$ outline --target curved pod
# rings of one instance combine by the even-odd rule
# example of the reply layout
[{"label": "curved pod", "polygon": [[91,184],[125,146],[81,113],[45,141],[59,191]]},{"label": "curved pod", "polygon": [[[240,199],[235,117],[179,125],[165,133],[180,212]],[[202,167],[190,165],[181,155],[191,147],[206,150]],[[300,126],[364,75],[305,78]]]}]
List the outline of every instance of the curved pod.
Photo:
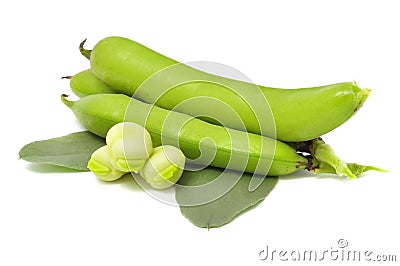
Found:
[{"label": "curved pod", "polygon": [[[73,111],[77,118],[89,131],[102,137],[106,136],[108,130],[114,125],[123,121],[133,122],[144,126],[151,135],[154,146],[165,145],[178,145],[188,159],[194,160],[202,158],[204,154],[213,156],[210,165],[217,167],[226,168],[263,175],[284,175],[307,167],[308,160],[296,153],[296,151],[288,145],[277,140],[255,134],[235,130],[211,124],[184,114],[164,109],[144,103],[121,94],[100,94],[88,96],[74,102],[67,100],[65,94],[61,99]],[[213,142],[203,141],[210,138]],[[200,164],[207,161],[195,161]],[[204,159],[208,160],[207,155]]]},{"label": "curved pod", "polygon": [[[253,111],[254,106],[246,104],[247,98],[235,92],[238,87],[239,92],[246,90],[256,98],[260,95],[264,96],[270,106],[276,125],[276,138],[283,141],[304,141],[318,137],[334,129],[349,119],[362,105],[369,94],[370,90],[359,88],[355,83],[346,82],[311,88],[289,89],[282,89],[266,87],[212,75],[182,64],[170,74],[152,80],[151,86],[145,86],[152,89],[137,90],[154,75],[180,63],[129,39],[118,37],[108,37],[97,43],[90,54],[91,70],[98,78],[118,92],[167,109],[173,109],[177,111],[192,115],[213,123],[218,120],[226,127],[242,130],[273,137],[275,136],[275,129],[270,127],[271,123],[265,123],[266,129],[256,119],[264,116]],[[208,97],[217,99],[231,108],[239,115],[241,122],[231,121],[230,116],[219,115],[217,119],[206,119],[215,115],[212,107],[203,104],[189,105],[180,105],[183,101],[198,97]],[[227,84],[234,91],[225,89]],[[192,78],[192,82],[180,82]],[[242,122],[246,128],[241,127]]]},{"label": "curved pod", "polygon": [[78,73],[71,77],[64,77],[66,78],[70,78],[70,87],[73,93],[77,96],[81,98],[90,95],[95,94],[110,93],[114,93],[114,90],[96,77],[92,73],[90,69],[88,69]]}]

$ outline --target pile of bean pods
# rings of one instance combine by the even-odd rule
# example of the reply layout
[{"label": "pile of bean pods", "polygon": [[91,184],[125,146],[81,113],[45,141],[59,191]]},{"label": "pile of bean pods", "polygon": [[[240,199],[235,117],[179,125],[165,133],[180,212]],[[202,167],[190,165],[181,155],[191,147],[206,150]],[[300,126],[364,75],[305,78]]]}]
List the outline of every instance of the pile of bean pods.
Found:
[{"label": "pile of bean pods", "polygon": [[94,134],[105,138],[110,128],[121,122],[131,122],[146,128],[154,146],[169,145],[180,149],[187,159],[187,163],[197,165],[208,165],[267,176],[285,175],[301,170],[308,170],[317,173],[330,173],[355,178],[368,170],[382,170],[374,167],[344,162],[338,158],[331,147],[322,140],[321,136],[341,125],[351,117],[360,109],[370,93],[370,89],[362,89],[354,82],[346,82],[316,87],[293,89],[272,88],[232,79],[211,74],[178,62],[129,39],[121,37],[108,37],[101,40],[90,51],[84,48],[84,40],[80,46],[80,51],[90,62],[90,68],[69,77],[71,90],[81,99],[71,102],[65,94],[61,99],[73,112],[82,125]]}]

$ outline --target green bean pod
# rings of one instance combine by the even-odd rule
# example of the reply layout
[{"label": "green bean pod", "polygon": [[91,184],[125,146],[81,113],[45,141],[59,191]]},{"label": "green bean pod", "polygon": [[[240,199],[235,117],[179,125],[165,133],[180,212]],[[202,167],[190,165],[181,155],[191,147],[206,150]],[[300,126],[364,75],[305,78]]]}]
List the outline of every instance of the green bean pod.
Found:
[{"label": "green bean pod", "polygon": [[90,69],[88,69],[78,73],[73,76],[66,76],[62,78],[70,79],[70,87],[73,93],[80,98],[83,97],[94,94],[110,93],[114,93],[114,90],[96,77],[92,73]]},{"label": "green bean pod", "polygon": [[185,114],[172,111],[139,101],[122,94],[97,94],[84,97],[77,101],[70,101],[66,99],[66,95],[62,95],[62,100],[73,112],[82,125],[94,134],[104,137],[112,126],[122,121],[133,122],[143,126],[147,129],[151,136],[154,146],[167,145],[179,146],[185,156],[196,164],[209,164],[216,167],[227,168],[240,171],[244,171],[261,175],[285,175],[301,169],[306,169],[308,165],[308,160],[297,153],[295,149],[280,141],[259,135],[231,129],[211,124]]},{"label": "green bean pod", "polygon": [[[83,54],[90,58],[91,68],[93,74],[116,91],[136,98],[147,103],[153,103],[165,109],[174,110],[194,116],[212,123],[217,121],[227,127],[276,138],[283,141],[305,141],[321,136],[337,127],[349,119],[362,105],[370,93],[369,89],[362,89],[352,82],[347,82],[309,88],[291,89],[282,89],[259,86],[249,83],[212,75],[177,62],[138,43],[122,37],[108,37],[97,43],[91,52],[82,48]],[[240,117],[240,121],[232,119],[230,115],[216,108],[202,102],[187,105],[181,104],[188,100],[205,97],[216,99],[233,109],[236,114]],[[271,110],[266,110],[267,114],[254,112],[256,104],[250,104],[255,99],[260,99],[264,97],[268,103]],[[269,119],[268,111],[272,111],[276,127],[276,133],[270,122],[260,124],[260,119]],[[145,89],[139,88],[147,83]],[[217,119],[211,119],[217,115]]]}]

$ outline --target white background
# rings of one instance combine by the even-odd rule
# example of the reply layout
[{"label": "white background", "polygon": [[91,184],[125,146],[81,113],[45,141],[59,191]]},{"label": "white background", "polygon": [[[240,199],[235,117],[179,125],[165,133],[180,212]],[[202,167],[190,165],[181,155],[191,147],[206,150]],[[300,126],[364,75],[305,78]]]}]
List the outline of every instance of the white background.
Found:
[{"label": "white background", "polygon": [[[399,8],[396,1],[249,1],[240,3],[236,1],[202,1],[190,3],[186,1],[63,1],[9,1],[0,7],[1,43],[1,142],[0,207],[0,265],[187,265],[230,265],[266,265],[272,262],[259,260],[258,253],[268,245],[270,249],[302,250],[309,249],[323,251],[337,248],[337,241],[342,238],[347,240],[351,250],[372,250],[377,253],[396,254],[400,261],[400,221],[398,208],[400,187],[398,125],[400,87],[399,76],[400,65]],[[321,178],[302,172],[290,177],[283,177],[275,189],[261,205],[222,228],[208,230],[195,227],[181,215],[179,209],[156,201],[143,192],[130,180],[108,184],[98,182],[91,173],[64,173],[60,168],[48,168],[30,164],[18,159],[18,150],[28,142],[64,135],[81,130],[73,115],[59,100],[60,93],[70,93],[68,82],[59,77],[72,74],[89,67],[88,61],[79,54],[77,44],[87,36],[87,48],[109,35],[121,35],[135,40],[151,48],[182,62],[201,60],[223,63],[241,71],[257,83],[270,86],[292,88],[356,80],[360,86],[372,88],[371,96],[357,115],[325,137],[343,159],[390,169],[390,173],[369,173],[357,180],[346,180],[342,178]],[[291,263],[274,261],[283,266]],[[333,263],[326,259],[321,265]]]}]

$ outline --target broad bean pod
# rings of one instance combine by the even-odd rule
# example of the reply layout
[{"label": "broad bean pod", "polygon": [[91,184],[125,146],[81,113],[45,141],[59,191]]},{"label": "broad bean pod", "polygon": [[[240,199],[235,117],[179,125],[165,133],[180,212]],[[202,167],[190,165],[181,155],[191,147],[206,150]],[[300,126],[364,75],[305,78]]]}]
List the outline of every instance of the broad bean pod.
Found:
[{"label": "broad bean pod", "polygon": [[[96,44],[92,51],[84,49],[82,44],[81,52],[90,59],[91,69],[94,75],[117,92],[132,96],[142,101],[155,104],[165,109],[174,110],[191,115],[212,123],[217,123],[215,119],[209,119],[220,112],[217,120],[227,127],[276,138],[283,141],[305,141],[321,136],[337,127],[349,119],[363,104],[370,93],[370,89],[362,89],[353,82],[346,82],[310,88],[288,89],[283,89],[260,86],[245,82],[212,75],[182,64],[171,72],[152,81],[151,89],[137,90],[140,86],[154,75],[179,64],[180,63],[146,47],[134,41],[120,37],[107,37]],[[266,127],[260,126],[259,117],[254,114],[253,106],[248,104],[246,97],[226,88],[226,86],[250,91],[250,97],[258,98],[260,94],[264,96],[270,107],[266,112],[272,111],[276,129],[270,127],[271,123],[265,123]],[[229,106],[239,115],[241,121],[232,120],[230,116],[205,104],[189,105],[181,105],[184,101],[197,97],[208,97],[216,99]],[[181,82],[190,78],[192,82]]]},{"label": "broad bean pod", "polygon": [[72,91],[76,96],[80,97],[84,97],[88,95],[96,94],[109,93],[114,93],[114,90],[96,77],[92,73],[90,69],[87,69],[76,74],[72,76],[65,76],[61,78],[70,79],[70,87]]},{"label": "broad bean pod", "polygon": [[214,125],[182,113],[172,111],[148,104],[121,94],[98,94],[86,96],[77,101],[69,101],[64,94],[62,100],[73,112],[82,125],[94,134],[105,137],[109,129],[116,124],[124,121],[136,123],[146,128],[150,134],[154,146],[167,145],[179,146],[186,158],[193,160],[196,165],[208,164],[217,167],[249,172],[264,176],[269,175],[273,176],[288,174],[308,167],[309,160],[297,153],[295,149],[284,143],[277,140],[263,136]]}]

